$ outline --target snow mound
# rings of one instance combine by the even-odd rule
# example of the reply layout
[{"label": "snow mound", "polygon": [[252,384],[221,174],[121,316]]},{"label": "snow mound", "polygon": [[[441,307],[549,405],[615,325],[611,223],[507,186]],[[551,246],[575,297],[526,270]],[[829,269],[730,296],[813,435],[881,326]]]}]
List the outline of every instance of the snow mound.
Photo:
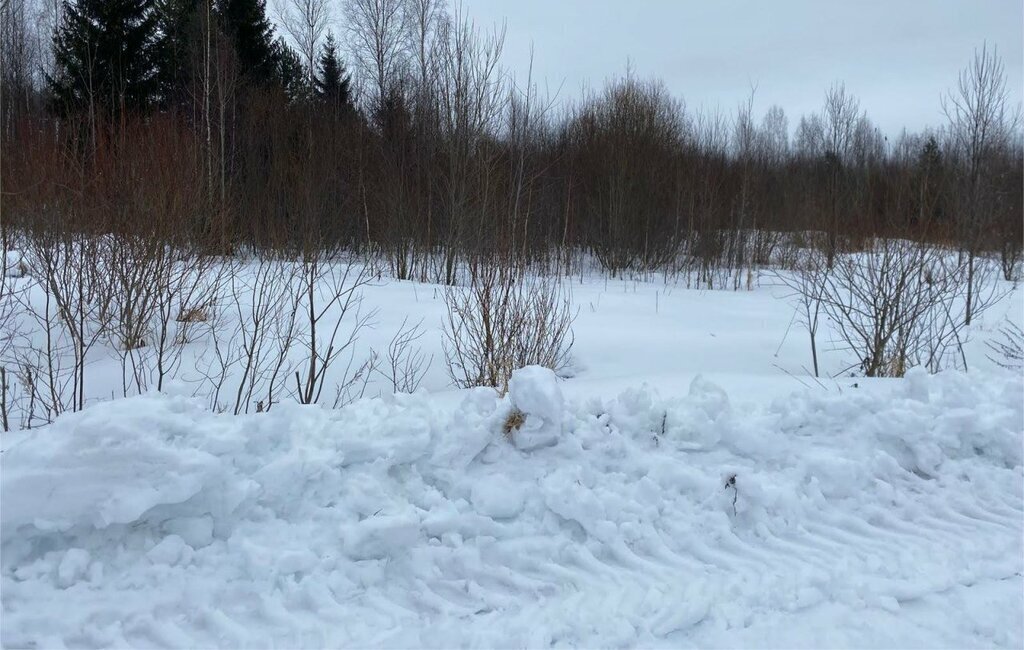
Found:
[{"label": "snow mound", "polygon": [[3,262],[5,273],[5,277],[10,278],[20,278],[25,276],[27,270],[25,261],[20,251],[11,251],[4,252],[5,257]]},{"label": "snow mound", "polygon": [[[485,389],[465,391],[462,403],[443,408],[424,394],[362,401],[337,411],[281,403],[266,413],[234,417],[209,413],[187,398],[147,396],[97,405],[40,430],[3,438],[0,460],[0,557],[4,647],[218,647],[803,646],[1021,646],[1022,582],[1024,383],[1018,375],[911,374],[878,390],[794,394],[764,407],[746,406],[699,377],[684,397],[663,398],[649,388],[628,391],[616,399],[566,403],[551,371],[528,367],[514,374],[506,400]],[[509,408],[521,409],[531,441],[517,449],[501,433]]]},{"label": "snow mound", "polygon": [[513,439],[517,447],[523,450],[529,450],[552,445],[556,443],[561,432],[564,402],[558,378],[552,370],[539,366],[528,366],[514,371],[509,381],[508,390],[512,407],[526,416]]},{"label": "snow mound", "polygon": [[100,529],[116,524],[136,524],[159,506],[179,506],[179,511],[192,510],[227,518],[253,485],[227,464],[215,441],[215,431],[195,429],[195,406],[179,398],[142,397],[123,403],[105,402],[74,416],[66,417],[4,453],[2,540],[18,535],[23,527],[43,531],[66,531],[74,527]]}]

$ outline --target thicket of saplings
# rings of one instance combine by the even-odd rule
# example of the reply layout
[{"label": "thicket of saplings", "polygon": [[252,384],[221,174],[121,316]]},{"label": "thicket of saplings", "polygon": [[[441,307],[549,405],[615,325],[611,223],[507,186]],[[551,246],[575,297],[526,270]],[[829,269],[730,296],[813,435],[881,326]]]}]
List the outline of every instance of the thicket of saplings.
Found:
[{"label": "thicket of saplings", "polygon": [[[613,277],[659,276],[697,288],[747,290],[764,273],[791,288],[810,341],[813,375],[819,375],[819,324],[828,320],[835,345],[851,353],[851,371],[870,376],[900,376],[911,366],[966,368],[963,346],[972,320],[1001,296],[995,274],[1012,281],[1019,275],[1022,239],[1022,144],[1001,63],[991,50],[978,51],[942,104],[949,123],[935,130],[886,139],[841,84],[828,89],[821,112],[801,117],[793,131],[779,106],[756,118],[753,97],[731,113],[689,110],[659,83],[628,75],[564,107],[513,81],[499,64],[503,36],[483,33],[456,16],[419,25],[419,48],[402,46],[383,68],[363,65],[359,103],[329,101],[318,94],[312,55],[306,91],[248,81],[229,47],[213,46],[191,74],[189,91],[140,111],[98,102],[78,111],[47,112],[43,87],[5,88],[3,132],[3,286],[0,298],[0,415],[4,429],[37,426],[88,404],[92,361],[114,356],[121,366],[120,386],[105,388],[125,397],[184,381],[215,410],[236,413],[267,410],[283,400],[340,405],[361,395],[372,376],[396,391],[415,391],[432,360],[420,351],[423,323],[404,323],[386,350],[357,353],[359,332],[376,320],[360,303],[361,288],[383,275],[442,284],[448,311],[442,343],[453,384],[505,387],[512,369],[534,362],[558,369],[569,360],[573,318],[567,278],[597,269]],[[382,39],[359,39],[370,62]]]}]

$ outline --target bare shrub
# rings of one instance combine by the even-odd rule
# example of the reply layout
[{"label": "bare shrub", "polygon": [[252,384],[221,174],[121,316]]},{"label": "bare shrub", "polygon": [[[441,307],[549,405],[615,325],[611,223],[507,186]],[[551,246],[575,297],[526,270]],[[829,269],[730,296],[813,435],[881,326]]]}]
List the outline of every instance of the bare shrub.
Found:
[{"label": "bare shrub", "polygon": [[150,386],[159,391],[163,390],[165,380],[178,375],[185,347],[200,335],[199,325],[207,321],[214,300],[224,280],[224,266],[193,247],[184,247],[175,251],[171,264],[164,265],[158,276],[152,332],[152,361],[150,369]]},{"label": "bare shrub", "polygon": [[398,331],[388,344],[386,364],[381,364],[374,369],[391,384],[394,393],[412,393],[416,391],[424,378],[433,360],[433,355],[427,357],[420,347],[414,347],[426,332],[422,329],[422,320],[409,326],[407,317],[402,323]]},{"label": "bare shrub", "polygon": [[4,431],[9,431],[12,408],[11,380],[9,378],[8,366],[12,361],[10,354],[18,334],[18,321],[17,316],[19,297],[23,290],[16,282],[26,273],[19,252],[14,250],[12,233],[0,222],[0,427]]},{"label": "bare shrub", "polygon": [[[266,412],[288,395],[303,404],[319,403],[325,388],[334,380],[336,391],[334,406],[342,405],[361,396],[373,366],[373,357],[357,362],[355,346],[360,332],[370,325],[375,312],[362,312],[360,288],[371,280],[366,267],[328,258],[324,252],[308,251],[295,260],[261,252],[250,261],[225,261],[224,282],[218,284],[218,294],[196,304],[204,319],[193,324],[208,332],[209,350],[196,361],[201,384],[196,393],[207,397],[212,410],[238,413],[254,411]],[[346,355],[349,361],[341,371],[333,370]]]},{"label": "bare shrub", "polygon": [[[42,334],[42,342],[29,337],[18,353],[26,388],[33,391],[32,400],[40,405],[47,421],[65,411],[77,411],[84,408],[86,399],[86,371],[88,354],[106,335],[113,313],[112,309],[109,277],[103,263],[105,242],[102,237],[48,228],[36,231],[26,238],[25,254],[35,290],[22,295],[23,312],[30,322],[28,329]],[[41,293],[41,300],[32,300]]]},{"label": "bare shrub", "polygon": [[220,412],[247,413],[252,409],[267,410],[280,401],[285,378],[291,374],[294,367],[288,356],[297,338],[300,293],[289,288],[296,284],[298,270],[295,265],[262,253],[249,263],[229,261],[230,267],[225,272],[227,279],[213,302],[215,308],[210,319],[204,323],[209,335],[210,349],[197,359],[197,370],[203,380],[196,392],[207,397],[212,410]]},{"label": "bare shrub", "polygon": [[153,341],[153,327],[157,312],[161,278],[172,264],[167,246],[159,239],[130,235],[122,237],[112,237],[105,247],[105,264],[110,285],[111,318],[107,333],[111,348],[115,350],[120,359],[122,374],[122,394],[127,396],[132,389],[140,393],[148,388],[148,374],[145,370]]},{"label": "bare shrub", "polygon": [[795,249],[793,254],[794,260],[789,272],[783,270],[774,272],[775,278],[783,285],[790,289],[800,322],[808,334],[814,376],[818,377],[820,373],[817,340],[822,304],[822,294],[825,284],[822,279],[827,271],[827,261],[825,253],[815,248],[809,249]]},{"label": "bare shrub", "polygon": [[982,283],[971,291],[977,315],[1002,296],[990,287],[990,277],[979,277],[977,266],[970,275],[965,260],[936,247],[899,239],[877,239],[865,252],[840,255],[834,258],[832,266],[818,261],[806,264],[788,284],[796,292],[811,335],[812,353],[816,358],[815,335],[819,310],[830,319],[840,347],[857,355],[856,368],[868,377],[902,376],[910,367],[922,365],[932,372],[951,366],[967,369],[963,346],[968,333],[964,316],[968,303],[968,285],[971,280]]},{"label": "bare shrub", "polygon": [[1019,239],[1012,237],[1008,237],[1001,242],[1000,251],[1000,260],[1003,277],[1006,281],[1014,281],[1018,279],[1020,275],[1021,260],[1024,250]]},{"label": "bare shrub", "polygon": [[338,396],[369,374],[373,358],[369,358],[353,369],[354,347],[361,331],[371,323],[377,311],[365,312],[361,310],[361,288],[372,280],[365,266],[329,259],[323,251],[311,249],[302,254],[298,275],[293,286],[299,289],[300,327],[297,333],[298,344],[305,352],[299,368],[294,372],[296,400],[305,405],[319,402],[331,366],[343,355],[348,355],[349,361],[348,368],[338,381]]},{"label": "bare shrub", "polygon": [[468,287],[449,287],[445,294],[447,313],[444,335],[444,345],[449,374],[458,387],[489,386],[505,391],[513,370],[529,365],[541,365],[557,371],[567,366],[573,341],[572,324],[575,318],[567,292],[558,277],[531,277],[517,273],[505,264],[478,265]]},{"label": "bare shrub", "polygon": [[1024,369],[1024,331],[1017,325],[1007,320],[1003,327],[999,328],[1000,340],[985,342],[990,351],[988,358],[1001,367],[1017,371]]}]

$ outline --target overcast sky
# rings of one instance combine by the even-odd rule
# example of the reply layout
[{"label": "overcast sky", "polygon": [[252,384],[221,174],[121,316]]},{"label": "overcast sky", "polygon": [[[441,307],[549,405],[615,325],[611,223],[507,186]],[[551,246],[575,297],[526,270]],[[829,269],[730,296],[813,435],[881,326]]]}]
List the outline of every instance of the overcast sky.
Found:
[{"label": "overcast sky", "polygon": [[552,92],[561,86],[560,99],[576,99],[584,87],[599,88],[607,78],[623,74],[628,59],[639,77],[658,77],[691,108],[718,106],[731,112],[756,83],[755,110],[760,116],[772,104],[782,105],[793,127],[801,114],[820,109],[825,90],[833,81],[842,81],[858,97],[869,116],[886,134],[943,123],[939,99],[982,42],[997,46],[1006,66],[1009,88],[1016,102],[1022,97],[1024,12],[1021,0],[659,0],[463,0],[466,11],[481,27],[506,22],[505,64],[522,74],[528,65],[531,43],[534,50],[534,79],[545,80]]}]

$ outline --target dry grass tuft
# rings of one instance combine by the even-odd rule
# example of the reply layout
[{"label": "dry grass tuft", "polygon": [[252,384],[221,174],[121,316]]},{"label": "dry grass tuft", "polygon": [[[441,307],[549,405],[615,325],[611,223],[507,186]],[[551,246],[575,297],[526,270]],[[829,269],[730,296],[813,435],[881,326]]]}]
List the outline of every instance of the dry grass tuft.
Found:
[{"label": "dry grass tuft", "polygon": [[206,322],[208,319],[208,313],[205,306],[193,306],[195,307],[183,308],[181,309],[176,319],[178,322],[187,323],[191,323]]},{"label": "dry grass tuft", "polygon": [[511,442],[513,441],[514,433],[517,430],[523,425],[526,416],[523,412],[517,409],[513,409],[507,416],[503,425],[503,432],[506,438]]}]

